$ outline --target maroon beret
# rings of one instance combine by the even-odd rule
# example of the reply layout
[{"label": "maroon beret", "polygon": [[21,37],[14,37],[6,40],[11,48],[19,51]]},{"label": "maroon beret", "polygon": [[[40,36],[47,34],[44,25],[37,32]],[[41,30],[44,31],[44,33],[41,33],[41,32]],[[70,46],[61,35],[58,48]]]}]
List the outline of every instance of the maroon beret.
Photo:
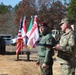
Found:
[{"label": "maroon beret", "polygon": [[44,22],[41,22],[41,24],[40,22],[38,26],[40,26],[38,27],[45,26],[47,27],[47,24]]}]

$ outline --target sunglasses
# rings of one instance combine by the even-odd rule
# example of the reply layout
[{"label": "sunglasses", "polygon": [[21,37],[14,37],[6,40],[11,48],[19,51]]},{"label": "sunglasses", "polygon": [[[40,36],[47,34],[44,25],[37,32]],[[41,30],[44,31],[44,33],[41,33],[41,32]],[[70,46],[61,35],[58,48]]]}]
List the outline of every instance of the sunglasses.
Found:
[{"label": "sunglasses", "polygon": [[60,25],[61,25],[65,23],[61,23]]}]

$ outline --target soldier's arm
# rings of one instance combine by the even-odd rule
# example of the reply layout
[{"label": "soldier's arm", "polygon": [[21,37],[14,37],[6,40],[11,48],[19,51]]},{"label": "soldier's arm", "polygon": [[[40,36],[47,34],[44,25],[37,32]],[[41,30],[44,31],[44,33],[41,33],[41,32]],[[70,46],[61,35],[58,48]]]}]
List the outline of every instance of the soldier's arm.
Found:
[{"label": "soldier's arm", "polygon": [[51,37],[47,39],[46,43],[43,45],[48,48],[52,48],[56,45],[56,41],[53,37],[52,35]]},{"label": "soldier's arm", "polygon": [[[40,43],[39,42],[38,40],[36,43],[36,45],[39,46],[44,46],[50,48],[54,47],[55,46],[55,42],[52,38],[53,43],[51,43],[51,40],[47,41],[48,42],[44,44]],[[49,44],[49,42],[50,42],[50,43]]]},{"label": "soldier's arm", "polygon": [[49,49],[47,46],[46,49],[46,55],[44,61],[45,64],[47,64],[50,58],[49,57],[51,56],[52,52],[52,50],[51,50],[54,42],[52,37],[50,38],[48,38],[46,42],[46,45],[50,44],[49,45]]},{"label": "soldier's arm", "polygon": [[36,41],[36,45],[38,46],[42,46],[44,45],[39,43],[41,38],[40,38]]}]

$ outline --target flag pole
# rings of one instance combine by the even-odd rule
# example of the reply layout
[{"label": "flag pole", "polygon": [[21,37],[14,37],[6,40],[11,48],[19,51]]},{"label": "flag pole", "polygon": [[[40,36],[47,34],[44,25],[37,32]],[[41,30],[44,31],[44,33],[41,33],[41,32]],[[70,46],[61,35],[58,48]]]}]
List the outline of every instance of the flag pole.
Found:
[{"label": "flag pole", "polygon": [[19,54],[17,54],[17,62],[19,59]]},{"label": "flag pole", "polygon": [[[17,58],[17,62],[19,59],[19,53],[16,52]],[[17,45],[18,41],[18,39],[16,43]]]},{"label": "flag pole", "polygon": [[32,29],[33,21],[33,16],[31,16],[31,20],[27,31],[26,40],[26,51],[27,49],[26,53],[28,62],[30,59],[30,51],[27,50],[28,48],[27,44],[28,42],[30,29]]}]

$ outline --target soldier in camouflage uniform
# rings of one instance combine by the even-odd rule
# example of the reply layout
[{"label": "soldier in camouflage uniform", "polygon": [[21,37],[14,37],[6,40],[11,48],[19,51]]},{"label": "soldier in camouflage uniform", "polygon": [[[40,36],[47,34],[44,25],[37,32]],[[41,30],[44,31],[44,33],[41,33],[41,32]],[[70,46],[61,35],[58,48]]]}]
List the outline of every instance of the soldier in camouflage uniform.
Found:
[{"label": "soldier in camouflage uniform", "polygon": [[41,71],[41,75],[53,75],[52,70],[53,60],[52,56],[54,55],[54,51],[52,47],[56,44],[54,44],[55,42],[55,40],[50,33],[49,33],[47,24],[45,23],[40,23],[39,26],[39,30],[41,34],[40,40],[36,42],[38,43],[36,43],[38,46],[38,61],[35,63],[40,66]]},{"label": "soldier in camouflage uniform", "polygon": [[58,44],[54,47],[52,48],[55,48],[58,52],[58,56],[57,54],[58,58],[57,56],[57,61],[60,62],[61,70],[61,75],[75,75],[75,53],[74,55],[75,49],[75,36],[73,30],[72,31],[71,26],[69,22],[70,22],[68,18],[65,18],[61,20],[61,28],[63,32],[64,30],[64,33],[61,37],[59,44]]}]

